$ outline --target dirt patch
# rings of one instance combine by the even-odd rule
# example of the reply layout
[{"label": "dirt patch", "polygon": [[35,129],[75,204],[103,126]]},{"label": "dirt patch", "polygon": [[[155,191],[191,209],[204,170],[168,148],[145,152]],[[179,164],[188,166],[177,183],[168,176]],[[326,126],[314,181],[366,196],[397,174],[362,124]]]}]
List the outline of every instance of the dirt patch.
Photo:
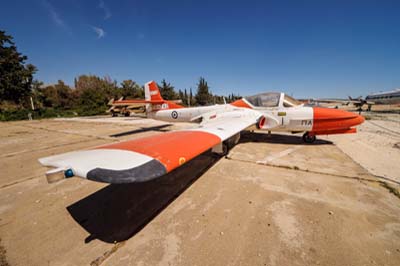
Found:
[{"label": "dirt patch", "polygon": [[6,252],[5,248],[1,245],[1,237],[0,239],[0,266],[10,266],[10,265],[7,261],[6,256]]}]

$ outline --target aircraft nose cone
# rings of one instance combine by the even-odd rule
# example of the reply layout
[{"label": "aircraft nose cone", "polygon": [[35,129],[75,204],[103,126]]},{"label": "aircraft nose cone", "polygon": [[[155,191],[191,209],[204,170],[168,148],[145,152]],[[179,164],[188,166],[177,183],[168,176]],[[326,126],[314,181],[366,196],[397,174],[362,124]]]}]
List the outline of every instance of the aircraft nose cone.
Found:
[{"label": "aircraft nose cone", "polygon": [[347,129],[360,124],[364,122],[365,120],[363,116],[350,112],[338,109],[314,107],[313,109],[314,113],[314,118],[313,131],[335,130],[342,129]]}]

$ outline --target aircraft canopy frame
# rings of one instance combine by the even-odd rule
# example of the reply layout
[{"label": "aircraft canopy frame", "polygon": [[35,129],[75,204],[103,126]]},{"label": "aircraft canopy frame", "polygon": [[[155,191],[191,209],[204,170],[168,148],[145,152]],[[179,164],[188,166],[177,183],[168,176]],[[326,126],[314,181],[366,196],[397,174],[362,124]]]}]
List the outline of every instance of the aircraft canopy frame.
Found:
[{"label": "aircraft canopy frame", "polygon": [[263,93],[251,96],[244,97],[246,100],[248,102],[256,108],[268,108],[287,107],[291,107],[302,106],[303,104],[295,99],[289,96],[284,93],[278,92],[266,92],[268,93]]}]

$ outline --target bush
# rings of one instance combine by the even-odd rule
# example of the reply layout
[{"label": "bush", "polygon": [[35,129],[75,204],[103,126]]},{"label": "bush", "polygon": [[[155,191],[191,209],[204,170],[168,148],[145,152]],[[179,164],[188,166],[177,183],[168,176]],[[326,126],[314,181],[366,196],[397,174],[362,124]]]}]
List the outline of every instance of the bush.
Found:
[{"label": "bush", "polygon": [[9,121],[22,120],[26,120],[30,118],[28,118],[29,110],[23,109],[19,109],[15,110],[4,110],[0,111],[0,121]]},{"label": "bush", "polygon": [[73,117],[78,115],[83,116],[90,116],[94,115],[105,114],[105,107],[99,107],[91,109],[86,108],[73,110],[67,110],[51,108],[44,108],[33,111],[28,109],[20,109],[0,110],[0,121],[7,121],[28,120],[29,118],[29,112],[34,120],[39,119],[59,117]]}]

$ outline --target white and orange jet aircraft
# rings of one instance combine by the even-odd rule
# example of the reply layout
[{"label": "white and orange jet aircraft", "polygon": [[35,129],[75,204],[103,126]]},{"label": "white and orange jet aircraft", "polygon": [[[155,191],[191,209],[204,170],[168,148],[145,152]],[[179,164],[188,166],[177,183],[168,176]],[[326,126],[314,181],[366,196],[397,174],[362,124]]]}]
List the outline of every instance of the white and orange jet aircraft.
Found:
[{"label": "white and orange jet aircraft", "polygon": [[304,132],[303,140],[308,143],[314,142],[317,135],[356,133],[356,126],[364,122],[364,118],[357,114],[341,110],[316,107],[306,107],[290,96],[277,92],[265,93],[249,97],[245,97],[230,104],[187,108],[163,99],[155,82],[151,81],[145,84],[146,106],[148,117],[164,121],[195,122],[199,123],[198,127],[190,129],[173,131],[142,138],[101,146],[88,150],[71,152],[39,159],[40,164],[55,168],[46,173],[49,183],[65,178],[76,176],[95,181],[111,183],[130,183],[147,181],[167,174],[202,153],[210,149],[215,153],[226,154],[229,148],[238,143],[242,131],[256,128],[260,130],[297,133]]}]

